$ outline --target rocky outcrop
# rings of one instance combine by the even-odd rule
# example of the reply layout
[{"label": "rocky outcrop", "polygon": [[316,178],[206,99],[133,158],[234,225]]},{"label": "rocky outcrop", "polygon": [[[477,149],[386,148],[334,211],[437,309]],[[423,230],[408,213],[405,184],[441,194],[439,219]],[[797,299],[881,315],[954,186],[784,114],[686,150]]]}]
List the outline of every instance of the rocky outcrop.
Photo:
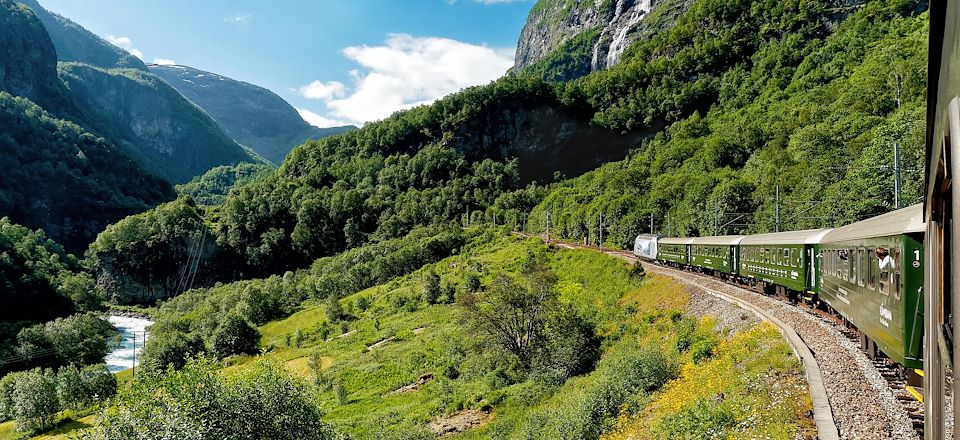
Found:
[{"label": "rocky outcrop", "polygon": [[522,70],[550,57],[556,50],[569,50],[563,46],[579,35],[590,33],[589,57],[574,60],[585,65],[567,70],[590,72],[610,67],[619,63],[625,50],[635,42],[671,25],[677,16],[688,8],[693,0],[540,0],[532,9],[519,39],[514,70]]},{"label": "rocky outcrop", "polygon": [[0,6],[0,91],[5,91],[14,96],[24,97],[47,108],[62,93],[56,69],[56,54],[53,46],[41,23],[30,10],[20,5],[7,3]]},{"label": "rocky outcrop", "polygon": [[149,65],[150,71],[161,78],[205,111],[236,141],[248,147],[275,164],[279,164],[292,148],[310,139],[317,139],[356,128],[351,126],[324,128],[317,128],[306,123],[292,106],[270,90],[248,83],[232,79],[218,74],[178,65]]}]

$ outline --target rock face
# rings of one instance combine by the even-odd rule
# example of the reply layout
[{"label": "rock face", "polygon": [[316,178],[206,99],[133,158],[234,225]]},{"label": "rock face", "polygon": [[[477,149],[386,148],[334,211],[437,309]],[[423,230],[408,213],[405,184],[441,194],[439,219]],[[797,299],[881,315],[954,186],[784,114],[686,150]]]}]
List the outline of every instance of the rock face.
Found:
[{"label": "rock face", "polygon": [[292,106],[279,96],[267,89],[217,74],[179,65],[149,65],[150,71],[161,78],[205,111],[236,141],[252,149],[271,162],[279,164],[291,149],[307,140],[321,138],[356,128],[351,126],[324,128],[317,128],[306,123]]},{"label": "rock face", "polygon": [[70,90],[72,98],[99,132],[112,139],[139,161],[149,170],[173,183],[186,182],[216,166],[257,161],[254,157],[225,133],[208,115],[159,78],[148,72],[132,69],[103,69],[79,63],[61,63],[59,67],[61,79]]},{"label": "rock face", "polygon": [[587,72],[599,70],[618,64],[625,50],[633,43],[671,25],[676,17],[688,8],[693,0],[539,0],[532,9],[519,39],[514,71],[522,70],[548,58],[558,50],[570,51],[575,48],[563,47],[576,37],[588,35],[587,40],[576,44],[589,44],[589,56],[583,59],[576,59],[572,62],[585,64],[581,66],[571,66],[570,71]]},{"label": "rock face", "polygon": [[30,10],[19,5],[11,4],[0,8],[0,90],[5,91],[15,96],[21,96],[41,105],[47,105],[61,93],[56,68],[56,54],[53,46],[42,25]]}]

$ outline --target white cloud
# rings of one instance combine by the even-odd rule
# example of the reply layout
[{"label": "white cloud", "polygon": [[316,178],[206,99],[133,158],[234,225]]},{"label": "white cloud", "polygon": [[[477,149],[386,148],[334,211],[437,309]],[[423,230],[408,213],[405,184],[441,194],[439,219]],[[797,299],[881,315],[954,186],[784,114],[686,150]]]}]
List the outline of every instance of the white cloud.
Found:
[{"label": "white cloud", "polygon": [[326,82],[316,81],[298,90],[306,97],[305,90],[317,91],[318,99],[326,101],[328,117],[359,124],[384,118],[396,111],[430,103],[439,98],[467,87],[487,83],[503,75],[514,64],[513,50],[505,50],[470,44],[446,38],[430,37],[415,37],[405,34],[394,34],[381,46],[359,46],[344,48],[343,54],[360,65],[364,69],[349,71],[355,83],[349,93],[337,91],[336,81]]},{"label": "white cloud", "polygon": [[156,58],[153,60],[153,64],[162,65],[176,65],[175,61],[171,59],[160,58]]},{"label": "white cloud", "polygon": [[306,109],[300,108],[296,108],[302,119],[312,125],[320,128],[335,127],[340,126],[349,125],[351,123],[327,118]]},{"label": "white cloud", "polygon": [[326,101],[344,96],[346,89],[345,85],[343,83],[336,81],[323,82],[315,80],[309,84],[298,89],[297,92],[308,99],[313,99],[324,100]]},{"label": "white cloud", "polygon": [[229,16],[224,18],[224,22],[230,23],[241,24],[241,25],[249,23],[252,19],[252,16],[249,14],[236,14],[238,15]]},{"label": "white cloud", "polygon": [[106,37],[109,42],[125,50],[138,58],[143,59],[143,53],[137,49],[133,47],[132,41],[129,37],[121,36],[119,37],[111,35],[107,35]]}]

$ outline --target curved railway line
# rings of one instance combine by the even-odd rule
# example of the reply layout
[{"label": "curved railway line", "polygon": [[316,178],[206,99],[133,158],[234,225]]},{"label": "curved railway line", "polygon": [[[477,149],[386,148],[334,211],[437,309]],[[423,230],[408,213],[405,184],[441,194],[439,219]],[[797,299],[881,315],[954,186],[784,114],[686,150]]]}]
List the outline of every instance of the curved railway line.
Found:
[{"label": "curved railway line", "polygon": [[[759,293],[721,280],[705,274],[642,262],[647,271],[672,277],[688,287],[702,291],[738,305],[777,325],[794,348],[804,365],[814,406],[814,418],[820,439],[922,439],[923,421],[921,404],[908,393],[901,378],[885,359],[870,359],[860,347],[856,334],[831,317],[818,313],[803,305],[798,305],[776,297]],[[560,247],[595,250],[633,262],[638,259],[628,251],[601,250],[593,247],[556,242]]]}]

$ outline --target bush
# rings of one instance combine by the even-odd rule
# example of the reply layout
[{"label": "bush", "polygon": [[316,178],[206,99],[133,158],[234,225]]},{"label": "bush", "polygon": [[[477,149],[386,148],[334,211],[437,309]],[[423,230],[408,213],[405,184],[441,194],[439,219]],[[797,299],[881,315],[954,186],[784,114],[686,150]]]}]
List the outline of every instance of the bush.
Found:
[{"label": "bush", "polygon": [[143,351],[142,357],[144,366],[159,371],[172,367],[176,369],[182,368],[190,357],[204,352],[204,344],[202,339],[195,333],[188,334],[178,330],[151,335]]},{"label": "bush", "polygon": [[21,354],[28,357],[40,351],[55,351],[55,356],[50,357],[44,362],[36,361],[45,365],[54,366],[73,364],[84,365],[101,363],[108,351],[109,345],[107,340],[116,334],[114,327],[106,320],[94,313],[88,312],[54,320],[43,324],[38,324],[21,330],[17,337],[18,343],[17,351]]},{"label": "bush", "polygon": [[214,332],[211,342],[211,349],[214,356],[221,359],[234,355],[243,354],[253,354],[257,352],[258,344],[261,336],[258,330],[252,326],[243,318],[234,314],[230,314],[226,319],[222,325]]},{"label": "bush", "polygon": [[187,363],[183,369],[165,374],[147,374],[120,394],[115,401],[115,408],[101,414],[98,427],[80,431],[79,438],[89,440],[162,439],[238,439],[323,440],[343,438],[322,420],[322,413],[303,382],[293,378],[278,365],[270,363],[258,363],[238,376],[227,379],[220,372],[217,364],[209,360],[195,360]]},{"label": "bush", "polygon": [[57,374],[57,388],[58,396],[62,405],[75,410],[79,410],[94,403],[111,397],[116,393],[117,385],[116,377],[108,371],[104,364],[90,366],[80,369],[72,364],[60,369]]},{"label": "bush", "polygon": [[325,302],[325,310],[328,322],[334,323],[340,321],[343,316],[343,311],[341,305],[337,296],[329,296]]}]

